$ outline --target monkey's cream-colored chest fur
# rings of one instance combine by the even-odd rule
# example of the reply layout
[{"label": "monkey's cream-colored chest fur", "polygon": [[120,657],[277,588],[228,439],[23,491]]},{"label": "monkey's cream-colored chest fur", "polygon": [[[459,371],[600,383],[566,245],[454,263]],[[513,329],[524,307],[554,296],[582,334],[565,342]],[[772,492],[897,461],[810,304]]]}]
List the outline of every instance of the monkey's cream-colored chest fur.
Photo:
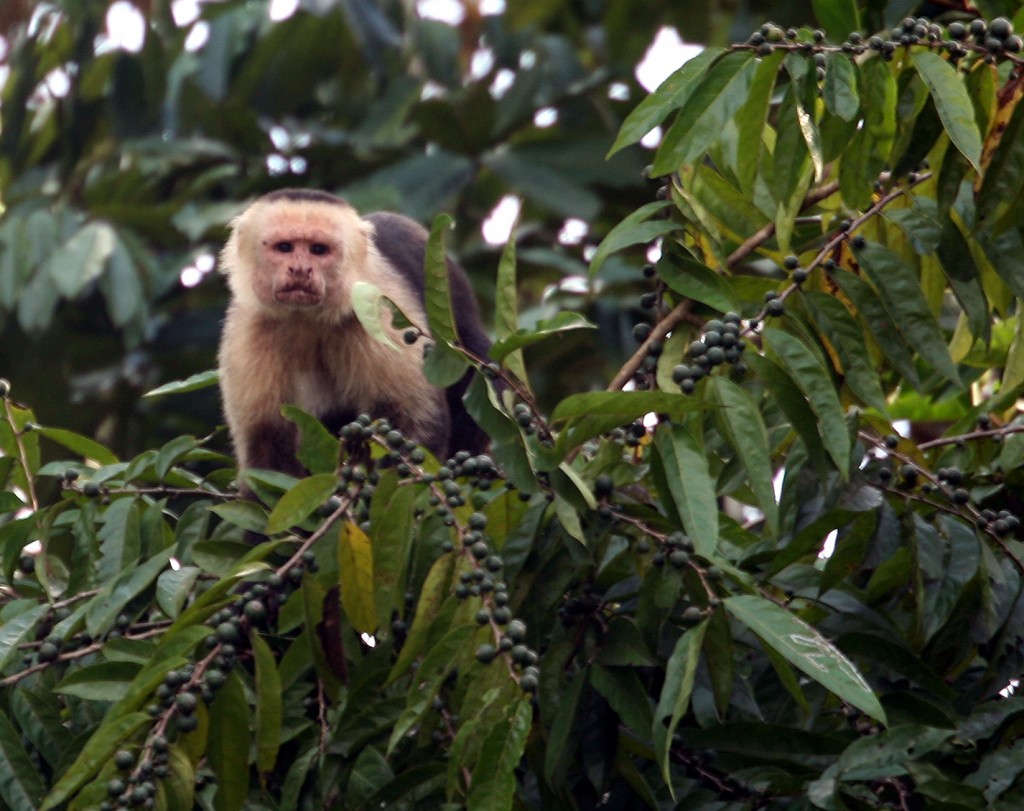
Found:
[{"label": "monkey's cream-colored chest fur", "polygon": [[[357,412],[372,412],[383,404],[397,404],[415,418],[416,411],[434,411],[443,394],[429,384],[422,373],[422,345],[405,346],[396,330],[393,339],[399,349],[389,347],[369,336],[354,317],[332,326],[306,318],[267,318],[236,308],[226,321],[220,361],[228,373],[221,376],[229,421],[232,414],[263,415],[263,419],[280,420],[279,406],[289,403],[319,418],[341,407]],[[235,351],[244,347],[251,351]]]}]

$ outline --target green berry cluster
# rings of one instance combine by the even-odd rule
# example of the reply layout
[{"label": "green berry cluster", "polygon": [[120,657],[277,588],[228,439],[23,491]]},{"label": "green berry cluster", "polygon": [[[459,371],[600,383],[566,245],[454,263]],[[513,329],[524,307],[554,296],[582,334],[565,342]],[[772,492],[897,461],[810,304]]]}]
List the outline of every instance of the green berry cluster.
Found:
[{"label": "green berry cluster", "polygon": [[845,41],[837,46],[828,46],[825,32],[821,29],[812,30],[791,28],[784,29],[771,21],[764,24],[750,36],[743,47],[752,48],[764,57],[777,48],[815,53],[819,79],[823,79],[826,62],[824,52],[838,50],[855,56],[874,50],[885,60],[893,59],[898,49],[913,46],[924,46],[947,51],[954,63],[972,54],[990,62],[1002,57],[1016,58],[1024,48],[1024,41],[1014,30],[1012,21],[1005,17],[997,17],[989,23],[982,19],[974,19],[969,24],[955,20],[945,27],[926,17],[917,18],[908,16],[890,31],[888,36],[874,35],[866,38],[859,32],[851,32]]},{"label": "green berry cluster", "polygon": [[652,556],[651,561],[654,566],[660,568],[667,564],[676,569],[682,569],[691,564],[691,557],[694,552],[694,546],[692,540],[683,533],[678,531],[669,535],[665,540],[664,551],[659,552]]},{"label": "green berry cluster", "polygon": [[525,693],[535,693],[539,686],[540,671],[538,667],[539,657],[538,653],[526,644],[527,626],[522,620],[514,619],[507,623],[499,637],[497,646],[487,643],[480,645],[475,654],[477,660],[484,665],[489,664],[502,654],[507,655],[512,667],[519,673],[519,685]]},{"label": "green berry cluster", "polygon": [[709,320],[706,324],[701,338],[692,342],[687,351],[689,362],[675,366],[672,371],[672,379],[684,394],[694,393],[698,382],[716,367],[725,364],[732,364],[736,373],[743,374],[747,367],[740,361],[747,344],[741,337],[741,318],[737,313],[729,312],[720,319]]}]

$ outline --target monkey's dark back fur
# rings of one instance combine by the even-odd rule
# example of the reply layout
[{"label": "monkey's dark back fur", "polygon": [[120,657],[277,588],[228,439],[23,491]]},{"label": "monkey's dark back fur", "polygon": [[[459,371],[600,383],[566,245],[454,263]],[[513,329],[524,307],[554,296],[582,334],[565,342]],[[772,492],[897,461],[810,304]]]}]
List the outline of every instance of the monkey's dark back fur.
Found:
[{"label": "monkey's dark back fur", "polygon": [[[416,291],[421,301],[425,299],[425,283],[424,266],[428,234],[422,226],[402,216],[387,212],[377,212],[364,217],[375,227],[374,243],[377,249]],[[460,267],[448,258],[447,263],[451,301],[460,344],[478,357],[487,358],[491,343],[481,325],[476,299],[467,277]],[[475,454],[484,453],[488,444],[488,437],[471,418],[463,405],[462,398],[472,378],[473,371],[469,371],[460,380],[445,390],[450,415],[451,429],[449,444],[450,455],[462,450]]]}]

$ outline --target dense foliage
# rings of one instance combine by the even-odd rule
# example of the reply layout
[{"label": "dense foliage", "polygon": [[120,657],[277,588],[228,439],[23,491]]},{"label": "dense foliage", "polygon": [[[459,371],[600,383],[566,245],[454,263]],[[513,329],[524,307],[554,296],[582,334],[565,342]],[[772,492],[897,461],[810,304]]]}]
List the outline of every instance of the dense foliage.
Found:
[{"label": "dense foliage", "polygon": [[[437,461],[370,414],[332,436],[305,413],[285,408],[301,433],[305,479],[245,470],[257,501],[236,498],[232,463],[215,440],[183,436],[123,459],[93,439],[39,422],[18,388],[2,384],[0,431],[0,803],[9,808],[746,809],[1018,809],[1024,800],[1020,747],[1024,564],[1021,517],[1024,252],[1020,213],[1024,197],[1022,12],[994,6],[989,23],[966,14],[901,19],[908,10],[823,1],[817,29],[764,25],[742,44],[704,50],[631,111],[609,148],[617,156],[659,126],[664,129],[646,172],[648,197],[609,231],[588,266],[594,285],[626,272],[643,290],[632,331],[638,348],[601,391],[576,390],[542,405],[531,358],[590,330],[580,311],[523,323],[516,241],[494,263],[494,348],[488,364],[459,353],[442,265],[448,218],[435,219],[428,262],[429,374],[440,385],[476,368],[466,405],[493,439],[490,455]],[[83,248],[45,266],[92,290],[114,267]],[[13,206],[2,227],[59,228]],[[376,332],[380,301],[364,287],[359,315]],[[210,380],[202,377],[156,393],[171,402]]]}]

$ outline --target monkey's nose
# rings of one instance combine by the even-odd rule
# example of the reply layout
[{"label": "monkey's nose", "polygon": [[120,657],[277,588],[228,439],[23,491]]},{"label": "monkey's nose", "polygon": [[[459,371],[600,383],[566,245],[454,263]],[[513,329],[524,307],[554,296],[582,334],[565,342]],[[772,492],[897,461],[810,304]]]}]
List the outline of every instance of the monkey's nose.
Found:
[{"label": "monkey's nose", "polygon": [[288,269],[289,276],[303,278],[311,278],[313,273],[312,267],[301,267],[289,266]]}]

